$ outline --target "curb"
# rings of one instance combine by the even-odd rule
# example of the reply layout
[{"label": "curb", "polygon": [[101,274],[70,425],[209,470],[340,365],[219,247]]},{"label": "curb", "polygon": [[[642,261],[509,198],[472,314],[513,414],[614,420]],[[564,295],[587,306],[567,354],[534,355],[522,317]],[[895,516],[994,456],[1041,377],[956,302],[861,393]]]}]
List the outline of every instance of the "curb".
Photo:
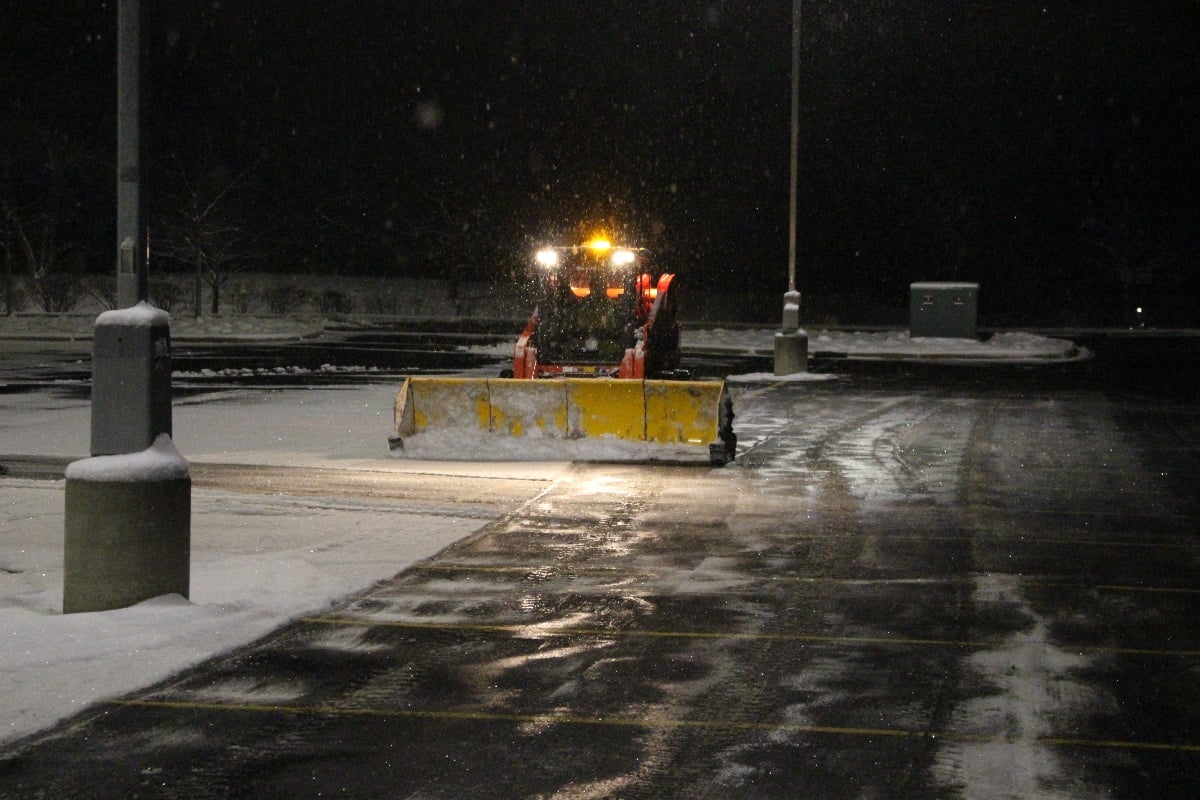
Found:
[{"label": "curb", "polygon": [[[257,342],[272,343],[313,340],[323,335],[324,330],[318,329],[298,333],[276,334],[214,334],[180,335],[172,333],[171,338],[172,344],[186,343],[201,344],[238,343],[251,344]],[[0,333],[0,341],[90,343],[94,338],[92,334],[58,334],[18,333],[8,334]]]}]

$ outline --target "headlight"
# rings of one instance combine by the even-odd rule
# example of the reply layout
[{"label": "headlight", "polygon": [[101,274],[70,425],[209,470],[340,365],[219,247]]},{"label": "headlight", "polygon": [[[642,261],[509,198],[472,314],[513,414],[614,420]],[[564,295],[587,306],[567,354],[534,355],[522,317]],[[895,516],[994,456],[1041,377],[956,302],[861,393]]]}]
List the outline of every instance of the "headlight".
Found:
[{"label": "headlight", "polygon": [[621,249],[614,252],[611,258],[611,264],[615,267],[625,267],[635,262],[635,255],[633,251]]},{"label": "headlight", "polygon": [[551,248],[545,248],[538,251],[535,258],[538,265],[547,269],[553,269],[558,265],[559,259],[559,255],[557,251]]}]

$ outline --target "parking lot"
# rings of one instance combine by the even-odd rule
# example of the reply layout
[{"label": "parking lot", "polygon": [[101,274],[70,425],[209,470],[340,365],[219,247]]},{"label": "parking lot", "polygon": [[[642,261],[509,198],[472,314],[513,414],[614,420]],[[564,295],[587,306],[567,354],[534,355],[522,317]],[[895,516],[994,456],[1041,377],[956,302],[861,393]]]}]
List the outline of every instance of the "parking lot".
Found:
[{"label": "parking lot", "polygon": [[0,796],[281,797],[324,796],[393,797],[1191,797],[1200,783],[1200,746],[1196,710],[1200,590],[1196,538],[1200,404],[1169,387],[1114,388],[1094,366],[1082,371],[957,372],[950,381],[900,369],[812,382],[739,387],[740,459],[724,469],[600,464],[576,465],[546,489],[439,555],[329,610],[307,615],[255,644],[149,689],[103,704],[44,736],[18,743],[0,756]]}]

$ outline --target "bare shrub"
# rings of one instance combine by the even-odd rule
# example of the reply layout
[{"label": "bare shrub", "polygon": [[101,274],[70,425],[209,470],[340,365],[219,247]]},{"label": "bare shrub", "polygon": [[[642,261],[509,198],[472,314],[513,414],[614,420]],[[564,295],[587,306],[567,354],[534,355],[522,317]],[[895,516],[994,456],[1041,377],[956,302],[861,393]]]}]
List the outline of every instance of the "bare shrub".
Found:
[{"label": "bare shrub", "polygon": [[316,298],[317,310],[323,314],[343,314],[353,312],[355,304],[353,298],[346,293],[335,289],[325,289]]},{"label": "bare shrub", "polygon": [[84,276],[66,273],[50,273],[31,281],[32,292],[42,311],[49,313],[62,313],[72,311],[88,293],[89,289],[88,283]]},{"label": "bare shrub", "polygon": [[167,280],[152,280],[149,284],[149,299],[154,306],[168,312],[189,313],[194,311],[192,299],[187,291],[182,286],[175,282]]},{"label": "bare shrub", "polygon": [[28,306],[29,302],[29,297],[27,293],[17,280],[13,279],[8,281],[3,292],[0,295],[0,301],[3,305],[3,312],[6,314],[11,314],[25,310]]},{"label": "bare shrub", "polygon": [[396,314],[401,305],[400,299],[394,291],[388,290],[367,293],[364,299],[364,312],[371,314]]},{"label": "bare shrub", "polygon": [[266,290],[266,302],[267,308],[270,313],[279,315],[292,313],[311,303],[312,297],[311,293],[305,289],[284,285],[278,285]]}]

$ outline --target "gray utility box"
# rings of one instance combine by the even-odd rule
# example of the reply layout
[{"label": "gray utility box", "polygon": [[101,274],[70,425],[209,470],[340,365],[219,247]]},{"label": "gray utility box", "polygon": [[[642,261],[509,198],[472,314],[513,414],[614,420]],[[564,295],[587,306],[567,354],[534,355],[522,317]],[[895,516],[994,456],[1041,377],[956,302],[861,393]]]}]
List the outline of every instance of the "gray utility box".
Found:
[{"label": "gray utility box", "polygon": [[962,338],[975,339],[977,335],[977,309],[978,283],[924,282],[910,284],[910,337]]},{"label": "gray utility box", "polygon": [[135,453],[149,448],[160,434],[172,434],[171,368],[169,315],[142,302],[133,308],[102,313],[96,322],[93,341],[91,454],[95,456]]}]

